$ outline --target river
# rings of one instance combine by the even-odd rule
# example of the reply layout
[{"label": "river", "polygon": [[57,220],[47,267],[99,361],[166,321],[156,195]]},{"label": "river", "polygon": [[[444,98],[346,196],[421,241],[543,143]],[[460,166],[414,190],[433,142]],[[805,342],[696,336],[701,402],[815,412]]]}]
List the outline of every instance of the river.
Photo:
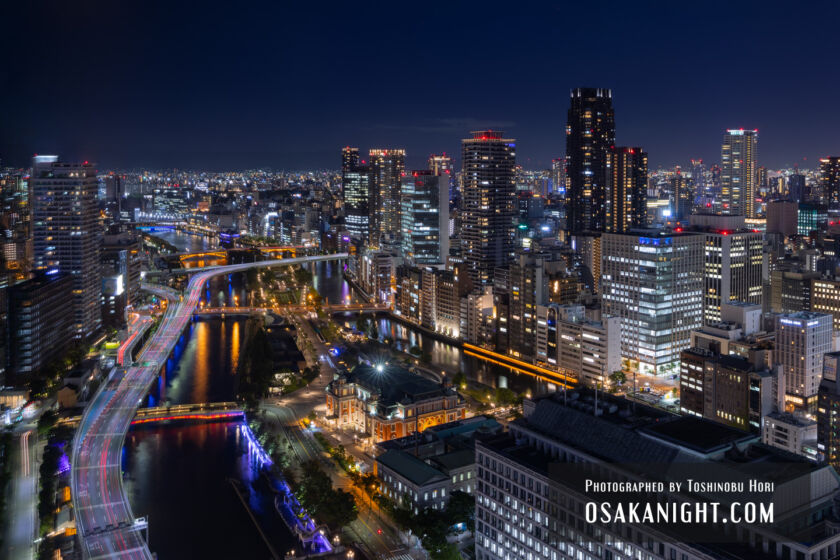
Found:
[{"label": "river", "polygon": [[[256,475],[237,423],[217,423],[183,427],[157,427],[131,430],[126,439],[124,466],[127,490],[135,515],[148,516],[150,545],[161,560],[180,558],[269,558],[269,552],[248,513],[233,489],[230,478],[249,484]],[[163,376],[148,398],[150,405],[225,401],[234,399],[236,366],[244,337],[244,318],[195,320],[176,348]],[[433,368],[464,372],[467,377],[491,387],[507,387],[516,391],[537,393],[553,389],[550,385],[533,377],[465,355],[461,349],[383,316],[377,316],[377,325],[381,338],[392,338],[397,348],[404,350],[416,345],[431,355]],[[315,287],[329,302],[356,301],[353,292],[342,276],[343,263],[323,262],[311,265]],[[294,544],[292,537],[260,494],[253,493],[249,503],[268,532],[269,541],[282,554]],[[244,284],[241,274],[212,278],[202,298],[214,304],[232,304],[245,299]],[[157,235],[183,250],[204,250],[213,248],[209,239],[172,231],[155,231]],[[340,318],[345,324],[352,325],[356,317],[349,315]]]}]

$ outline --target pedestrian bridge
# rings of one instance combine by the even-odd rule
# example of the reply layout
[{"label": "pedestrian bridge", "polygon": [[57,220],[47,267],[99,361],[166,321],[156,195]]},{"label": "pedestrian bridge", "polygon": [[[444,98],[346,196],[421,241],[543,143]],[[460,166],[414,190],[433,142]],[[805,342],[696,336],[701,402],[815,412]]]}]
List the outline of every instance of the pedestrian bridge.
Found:
[{"label": "pedestrian bridge", "polygon": [[[138,410],[135,417],[131,422],[132,426],[136,425],[170,421],[187,422],[209,422],[235,420],[244,417],[244,412],[236,402],[217,402],[143,408]],[[77,427],[82,419],[81,415],[58,420],[57,424],[63,426]]]}]

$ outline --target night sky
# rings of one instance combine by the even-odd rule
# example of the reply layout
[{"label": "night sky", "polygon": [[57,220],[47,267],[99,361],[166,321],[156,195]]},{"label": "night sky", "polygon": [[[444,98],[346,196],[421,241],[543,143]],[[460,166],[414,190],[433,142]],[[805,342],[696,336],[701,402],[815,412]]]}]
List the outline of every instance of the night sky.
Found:
[{"label": "night sky", "polygon": [[723,129],[732,127],[759,128],[759,163],[774,168],[796,164],[809,168],[819,156],[840,155],[840,2],[665,2],[622,1],[512,2],[305,2],[60,1],[5,1],[0,9],[0,158],[2,164],[27,165],[33,152],[97,161],[100,168],[178,167],[220,170],[264,167],[279,169],[339,168],[341,145],[407,148],[410,167],[422,166],[429,152],[457,152],[470,129],[501,128],[518,141],[518,160],[527,168],[548,167],[551,158],[564,154],[564,130],[570,87],[612,87],[616,112],[617,144],[643,146],[649,153],[650,167],[684,165],[694,156],[717,163]]}]

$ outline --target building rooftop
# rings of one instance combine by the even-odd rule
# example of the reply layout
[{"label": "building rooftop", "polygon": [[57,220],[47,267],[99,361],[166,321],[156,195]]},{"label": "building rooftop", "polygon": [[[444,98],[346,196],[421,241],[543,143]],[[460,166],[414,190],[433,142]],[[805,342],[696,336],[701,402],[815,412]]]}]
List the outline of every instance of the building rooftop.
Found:
[{"label": "building rooftop", "polygon": [[448,478],[442,472],[410,454],[399,450],[389,450],[375,458],[376,461],[418,486],[422,486],[438,480],[445,480]]},{"label": "building rooftop", "polygon": [[807,427],[816,425],[815,421],[788,413],[784,412],[771,412],[766,416],[780,422],[793,426],[802,427]]},{"label": "building rooftop", "polygon": [[640,429],[641,433],[655,438],[665,443],[687,449],[704,455],[708,455],[729,449],[734,444],[741,444],[756,440],[758,436],[708,420],[690,416],[684,416],[677,419],[650,425]]},{"label": "building rooftop", "polygon": [[472,449],[462,449],[432,457],[428,459],[432,464],[438,467],[442,471],[447,472],[466,467],[475,463],[475,451]]},{"label": "building rooftop", "polygon": [[357,383],[378,396],[380,406],[388,406],[399,403],[408,404],[452,392],[452,390],[400,367],[393,365],[379,365],[375,367],[364,365],[358,365],[350,373],[346,374],[348,383]]}]

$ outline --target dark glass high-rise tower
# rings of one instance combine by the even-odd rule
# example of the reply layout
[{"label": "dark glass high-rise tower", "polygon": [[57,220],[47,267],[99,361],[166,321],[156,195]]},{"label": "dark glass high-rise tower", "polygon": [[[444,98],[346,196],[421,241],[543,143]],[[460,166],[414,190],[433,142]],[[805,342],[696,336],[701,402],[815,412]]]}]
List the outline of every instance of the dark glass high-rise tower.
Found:
[{"label": "dark glass high-rise tower", "polygon": [[467,264],[467,269],[475,286],[482,286],[492,283],[495,268],[507,265],[513,258],[515,247],[515,225],[516,211],[514,170],[515,166],[515,140],[504,139],[502,131],[474,131],[472,138],[462,140],[463,213],[461,233],[462,255]]},{"label": "dark glass high-rise tower", "polygon": [[615,126],[611,90],[599,88],[577,88],[571,91],[571,105],[568,112],[566,135],[567,225],[567,229],[574,234],[590,231],[605,231],[606,220],[607,153],[615,143]]}]

